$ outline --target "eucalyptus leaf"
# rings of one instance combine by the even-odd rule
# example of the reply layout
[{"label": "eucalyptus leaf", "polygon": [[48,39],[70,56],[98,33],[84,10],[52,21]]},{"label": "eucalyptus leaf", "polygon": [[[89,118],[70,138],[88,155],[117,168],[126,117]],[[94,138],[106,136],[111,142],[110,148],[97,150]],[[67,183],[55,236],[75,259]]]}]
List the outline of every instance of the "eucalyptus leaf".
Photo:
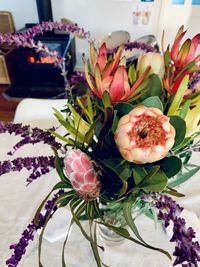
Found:
[{"label": "eucalyptus leaf", "polygon": [[105,165],[105,166],[109,168],[118,175],[121,180],[126,180],[131,176],[132,172],[131,168],[130,167],[130,163],[127,162],[127,161],[119,159],[106,159],[101,162]]},{"label": "eucalyptus leaf", "polygon": [[175,129],[176,133],[175,137],[175,141],[174,145],[172,149],[174,149],[174,150],[179,146],[181,145],[184,140],[186,133],[186,124],[185,122],[181,117],[177,116],[171,116],[170,118],[170,122]]},{"label": "eucalyptus leaf", "polygon": [[155,74],[151,74],[148,79],[148,85],[147,85],[149,89],[148,94],[150,96],[156,96],[160,97],[162,94],[163,93],[161,80],[160,80],[159,76]]},{"label": "eucalyptus leaf", "polygon": [[161,101],[158,96],[152,96],[148,98],[143,101],[142,102],[141,104],[147,107],[152,107],[160,109],[162,112],[163,110],[163,106]]},{"label": "eucalyptus leaf", "polygon": [[158,162],[158,164],[162,167],[160,168],[164,171],[168,178],[175,176],[181,169],[182,167],[182,163],[181,159],[175,156],[169,156],[171,157],[167,157]]},{"label": "eucalyptus leaf", "polygon": [[177,176],[174,180],[169,183],[169,187],[173,188],[187,181],[188,180],[200,170],[200,166],[195,166],[195,167],[188,171],[188,172],[181,174],[177,175]]},{"label": "eucalyptus leaf", "polygon": [[142,167],[138,165],[134,165],[133,170],[133,176],[135,184],[138,185],[144,178],[148,173],[147,172],[144,167]]},{"label": "eucalyptus leaf", "polygon": [[141,185],[137,185],[147,193],[154,192],[162,192],[165,188],[166,187],[168,182],[168,178],[164,172],[160,170],[157,171],[157,172],[152,175],[151,175],[149,179],[145,181],[146,180],[143,180]]},{"label": "eucalyptus leaf", "polygon": [[135,106],[129,103],[119,103],[115,105],[115,110],[117,110],[117,114],[120,118],[121,117],[129,113]]}]

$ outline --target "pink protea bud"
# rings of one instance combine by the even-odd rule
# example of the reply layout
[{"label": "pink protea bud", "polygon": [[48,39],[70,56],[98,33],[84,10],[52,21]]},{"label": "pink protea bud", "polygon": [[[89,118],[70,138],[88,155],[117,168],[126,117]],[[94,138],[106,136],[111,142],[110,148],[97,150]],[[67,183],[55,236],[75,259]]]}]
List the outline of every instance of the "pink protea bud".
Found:
[{"label": "pink protea bud", "polygon": [[115,133],[115,141],[120,152],[123,158],[130,162],[134,162],[138,164],[142,164],[154,162],[159,160],[165,157],[170,149],[173,147],[175,135],[175,130],[173,126],[169,123],[169,118],[163,114],[161,110],[157,108],[151,108],[143,106],[139,106],[134,108],[130,113],[122,117],[119,121],[117,129]]},{"label": "pink protea bud", "polygon": [[86,200],[90,200],[95,199],[99,196],[100,192],[101,185],[100,184],[100,180],[89,157],[79,149],[72,149],[67,152],[64,160],[64,164],[65,172],[71,183],[73,187],[77,192],[80,196]]}]

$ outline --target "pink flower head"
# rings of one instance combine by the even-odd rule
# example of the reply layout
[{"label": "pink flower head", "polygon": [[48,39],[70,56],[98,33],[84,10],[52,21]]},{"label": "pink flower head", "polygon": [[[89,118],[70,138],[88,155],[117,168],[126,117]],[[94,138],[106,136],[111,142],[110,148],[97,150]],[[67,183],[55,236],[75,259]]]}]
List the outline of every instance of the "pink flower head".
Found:
[{"label": "pink flower head", "polygon": [[115,141],[119,150],[121,154],[124,159],[130,162],[134,162],[138,164],[142,164],[154,162],[160,160],[166,156],[169,150],[173,147],[175,135],[175,130],[173,126],[169,123],[169,118],[163,114],[161,110],[157,108],[153,108],[142,106],[138,106],[129,113],[121,118],[119,121],[117,129],[115,133]]},{"label": "pink flower head", "polygon": [[125,58],[122,58],[123,47],[119,47],[116,53],[113,54],[112,58],[110,57],[107,49],[105,44],[102,45],[97,53],[96,48],[95,50],[94,44],[91,44],[90,50],[91,64],[89,68],[87,61],[84,65],[85,69],[85,74],[88,85],[94,94],[101,99],[102,99],[104,92],[106,91],[109,93],[111,102],[114,104],[120,102],[125,102],[131,99],[134,92],[139,86],[146,77],[149,72],[150,68],[147,68],[140,76],[134,84],[129,84],[128,74],[126,68]]},{"label": "pink flower head", "polygon": [[99,178],[89,157],[79,149],[72,149],[74,150],[69,150],[66,154],[64,161],[64,166],[65,172],[71,183],[73,187],[78,193],[80,196],[87,200],[95,199],[99,196],[101,187]]},{"label": "pink flower head", "polygon": [[171,49],[170,54],[175,66],[178,68],[182,68],[186,66],[189,63],[194,60],[196,63],[199,62],[200,58],[198,55],[196,58],[196,54],[198,46],[200,42],[200,34],[198,34],[191,39],[187,39],[183,44],[184,45],[180,46],[180,43],[186,33],[186,31],[184,31],[184,27],[182,26],[179,30],[177,34],[174,42]]}]

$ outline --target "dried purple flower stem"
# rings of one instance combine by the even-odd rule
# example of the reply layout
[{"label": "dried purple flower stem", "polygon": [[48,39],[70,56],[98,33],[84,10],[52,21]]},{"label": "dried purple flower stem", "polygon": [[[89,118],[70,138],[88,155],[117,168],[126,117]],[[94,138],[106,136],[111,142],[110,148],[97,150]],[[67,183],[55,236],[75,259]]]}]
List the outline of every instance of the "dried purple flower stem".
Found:
[{"label": "dried purple flower stem", "polygon": [[[157,49],[145,43],[134,41],[133,42],[129,42],[124,45],[125,50],[130,50],[130,51],[134,49],[139,49],[144,51],[145,52],[156,52],[157,50]],[[118,47],[115,48],[110,50],[109,49],[109,53],[113,53],[117,51]]]},{"label": "dried purple flower stem", "polygon": [[163,194],[152,194],[155,204],[155,206],[158,210],[158,217],[164,221],[164,226],[167,228],[173,222],[173,235],[169,242],[175,242],[176,244],[175,250],[173,254],[176,258],[173,264],[173,266],[178,264],[182,264],[182,267],[198,267],[198,262],[200,262],[200,244],[194,240],[196,236],[195,232],[191,227],[187,228],[185,220],[178,215],[182,212],[183,208],[178,205],[172,198]]},{"label": "dried purple flower stem", "polygon": [[70,86],[73,86],[79,83],[85,83],[86,85],[86,79],[85,74],[86,73],[77,71],[75,72],[71,75],[69,81],[68,79]]},{"label": "dried purple flower stem", "polygon": [[77,25],[58,22],[42,22],[42,23],[27,29],[27,30],[21,33],[9,34],[0,34],[0,44],[4,44],[20,46],[33,48],[34,44],[35,46],[34,40],[33,40],[35,36],[43,34],[48,31],[56,30],[65,31],[75,34],[77,34],[85,38],[90,42],[91,41],[90,37],[90,33]]},{"label": "dried purple flower stem", "polygon": [[194,77],[193,77],[189,83],[189,89],[191,89],[194,93],[197,89],[198,91],[200,87],[200,72],[197,72]]},{"label": "dried purple flower stem", "polygon": [[50,213],[54,213],[58,208],[58,207],[59,206],[55,205],[56,200],[65,192],[63,190],[59,190],[59,192],[53,196],[52,200],[48,200],[45,206],[45,211],[44,216],[41,212],[38,217],[38,224],[35,223],[34,220],[28,225],[26,229],[22,234],[21,238],[17,244],[11,244],[10,249],[14,250],[14,252],[11,256],[6,262],[7,267],[16,267],[19,263],[21,261],[22,257],[26,252],[26,249],[29,244],[29,242],[34,240],[34,234],[35,234],[37,230],[41,229],[45,225],[46,221],[50,214]]},{"label": "dried purple flower stem", "polygon": [[35,128],[31,129],[30,126],[19,124],[15,124],[11,122],[6,124],[2,122],[0,122],[0,134],[2,133],[6,133],[18,135],[22,137],[22,139],[13,147],[13,151],[8,152],[9,155],[13,155],[17,150],[26,144],[35,144],[41,142],[42,142],[51,146],[58,150],[61,148],[61,144],[55,141],[55,137],[47,131],[42,130],[38,128]]},{"label": "dried purple flower stem", "polygon": [[36,157],[33,157],[17,158],[13,160],[12,161],[8,160],[1,162],[0,160],[0,176],[7,173],[11,172],[16,171],[20,172],[23,169],[30,170],[32,171],[28,178],[26,179],[28,183],[28,185],[34,180],[45,174],[49,172],[53,169],[55,168],[54,162],[55,158],[54,156],[40,156]]}]

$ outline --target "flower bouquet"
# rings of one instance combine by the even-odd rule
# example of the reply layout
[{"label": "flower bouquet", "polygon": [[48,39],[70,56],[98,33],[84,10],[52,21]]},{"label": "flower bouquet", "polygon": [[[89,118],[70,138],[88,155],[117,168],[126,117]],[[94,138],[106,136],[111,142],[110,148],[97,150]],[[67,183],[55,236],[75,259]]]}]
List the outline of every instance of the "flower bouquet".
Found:
[{"label": "flower bouquet", "polygon": [[[30,158],[22,158],[0,162],[0,175],[12,171],[19,171],[24,168],[32,171],[27,180],[28,184],[40,176],[55,168],[60,179],[42,202],[36,213],[34,218],[22,235],[18,243],[10,246],[14,253],[5,263],[10,267],[17,266],[26,250],[30,240],[34,239],[34,235],[40,228],[39,249],[39,266],[42,266],[41,259],[41,250],[42,240],[46,226],[53,215],[59,208],[68,206],[72,215],[70,225],[76,224],[91,246],[97,266],[105,266],[98,253],[104,248],[98,244],[97,231],[102,226],[107,228],[116,234],[139,245],[161,252],[171,259],[170,254],[166,251],[146,243],[138,229],[135,222],[136,217],[143,213],[154,220],[162,223],[166,228],[172,223],[173,233],[170,241],[175,243],[174,258],[173,266],[181,263],[183,267],[197,267],[200,260],[200,245],[195,240],[195,233],[191,227],[187,229],[185,220],[179,216],[183,209],[170,196],[183,197],[182,193],[177,191],[176,187],[187,180],[198,171],[200,167],[188,162],[193,151],[199,151],[200,143],[198,139],[200,135],[200,113],[199,68],[198,63],[200,56],[196,56],[196,52],[200,39],[199,34],[179,45],[186,32],[182,26],[176,36],[174,43],[165,50],[163,45],[161,53],[145,44],[135,42],[126,44],[112,51],[108,51],[105,44],[101,45],[99,49],[95,47],[95,42],[91,40],[88,33],[74,25],[55,23],[45,23],[34,27],[23,34],[7,35],[0,35],[0,43],[16,44],[34,48],[38,51],[42,51],[48,55],[55,58],[54,62],[61,68],[64,77],[68,100],[66,105],[61,112],[55,109],[53,111],[60,124],[64,127],[66,134],[62,135],[55,129],[50,129],[46,131],[19,124],[0,124],[0,133],[9,133],[21,136],[22,140],[15,145],[11,154],[26,144],[42,142],[51,146],[55,156]],[[90,42],[90,61],[83,57],[85,74],[78,73],[68,80],[65,70],[65,63],[55,51],[51,51],[44,45],[33,41],[34,35],[53,29],[62,29],[85,36]],[[127,63],[123,50],[139,48],[142,52],[137,61]],[[82,96],[73,96],[73,86],[79,82],[86,88]],[[66,266],[64,254],[64,249],[67,239],[68,232],[63,246],[62,267]],[[82,221],[88,222],[89,232],[83,227]]]}]

